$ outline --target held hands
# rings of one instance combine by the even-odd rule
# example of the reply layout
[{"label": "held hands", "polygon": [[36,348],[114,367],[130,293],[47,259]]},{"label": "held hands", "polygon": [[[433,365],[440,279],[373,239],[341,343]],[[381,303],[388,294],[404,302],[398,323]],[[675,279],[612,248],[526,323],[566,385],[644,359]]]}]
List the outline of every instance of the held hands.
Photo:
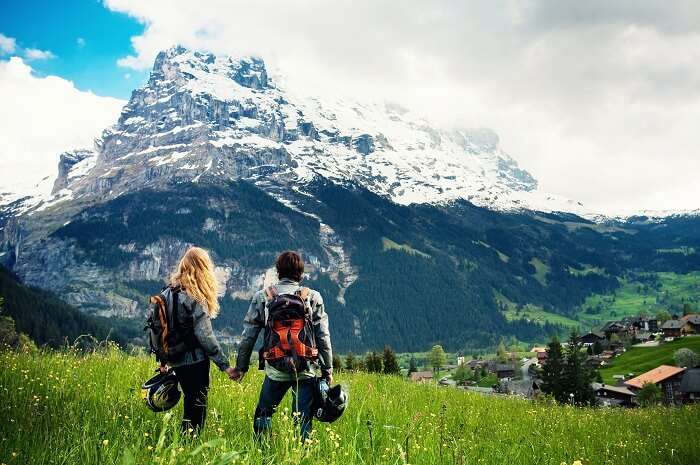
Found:
[{"label": "held hands", "polygon": [[239,382],[243,379],[245,373],[236,368],[232,367],[228,367],[225,371],[231,380]]}]

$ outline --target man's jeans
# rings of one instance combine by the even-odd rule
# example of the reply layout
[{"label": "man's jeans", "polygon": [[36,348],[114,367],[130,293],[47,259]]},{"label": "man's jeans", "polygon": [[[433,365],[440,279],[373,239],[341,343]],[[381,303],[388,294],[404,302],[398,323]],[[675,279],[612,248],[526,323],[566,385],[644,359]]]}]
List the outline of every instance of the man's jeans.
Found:
[{"label": "man's jeans", "polygon": [[292,410],[299,413],[298,421],[301,425],[301,433],[302,441],[308,437],[312,428],[312,411],[316,381],[312,378],[295,381],[275,381],[266,376],[261,389],[259,400],[255,413],[253,428],[257,437],[269,432],[272,426],[272,417],[287,391],[291,388],[293,393]]}]

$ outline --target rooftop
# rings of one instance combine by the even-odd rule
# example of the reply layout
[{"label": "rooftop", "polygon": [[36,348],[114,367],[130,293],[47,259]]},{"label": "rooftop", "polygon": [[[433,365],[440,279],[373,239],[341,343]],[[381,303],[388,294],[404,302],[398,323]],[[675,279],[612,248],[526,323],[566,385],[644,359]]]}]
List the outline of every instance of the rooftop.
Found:
[{"label": "rooftop", "polygon": [[661,327],[663,329],[679,329],[686,325],[686,321],[685,321],[681,319],[679,320],[669,320],[664,323]]},{"label": "rooftop", "polygon": [[602,389],[603,390],[609,391],[631,396],[636,396],[636,394],[626,387],[622,386],[616,386],[594,382],[591,385],[594,390],[597,391]]},{"label": "rooftop", "polygon": [[657,384],[684,371],[686,369],[667,365],[662,365],[638,376],[629,380],[624,383],[627,386],[640,389],[647,383]]}]

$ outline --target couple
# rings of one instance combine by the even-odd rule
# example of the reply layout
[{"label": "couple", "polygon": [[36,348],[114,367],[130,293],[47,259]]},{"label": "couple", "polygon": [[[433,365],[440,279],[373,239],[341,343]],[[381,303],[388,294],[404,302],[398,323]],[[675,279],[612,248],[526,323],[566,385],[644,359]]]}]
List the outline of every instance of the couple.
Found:
[{"label": "couple", "polygon": [[[259,436],[270,431],[274,412],[286,393],[291,388],[294,396],[293,409],[300,417],[302,440],[308,438],[312,425],[312,411],[317,383],[315,368],[320,367],[322,378],[330,385],[332,381],[332,351],[327,317],[321,295],[300,285],[304,272],[304,262],[298,253],[289,251],[282,253],[276,260],[278,282],[274,286],[257,292],[253,297],[243,323],[244,328],[235,367],[230,366],[212,329],[211,321],[219,312],[214,264],[206,250],[194,246],[185,253],[170,280],[169,288],[164,291],[169,307],[175,297],[177,304],[175,314],[179,321],[192,320],[191,347],[180,359],[168,362],[167,366],[161,360],[161,373],[173,368],[184,395],[183,431],[196,432],[202,429],[205,420],[208,389],[210,360],[232,380],[241,381],[248,369],[252,352],[260,331],[265,329],[265,344],[259,355],[264,362],[265,375],[254,417],[253,431]],[[267,347],[272,329],[268,325],[271,303],[293,295],[300,296],[310,317],[311,336],[316,340],[313,355],[293,365],[299,369],[289,369],[271,356],[278,347]],[[275,340],[278,345],[287,346],[287,341]]]}]

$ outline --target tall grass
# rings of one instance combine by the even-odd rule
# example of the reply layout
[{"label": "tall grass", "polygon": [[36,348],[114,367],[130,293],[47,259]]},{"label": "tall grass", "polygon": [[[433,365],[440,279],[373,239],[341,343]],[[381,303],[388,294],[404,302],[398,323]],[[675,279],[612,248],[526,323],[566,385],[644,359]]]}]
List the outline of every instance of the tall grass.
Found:
[{"label": "tall grass", "polygon": [[146,409],[139,395],[139,385],[153,373],[154,361],[143,356],[134,356],[108,348],[85,354],[70,351],[27,354],[0,351],[0,464],[122,464],[332,464],[562,464],[579,460],[584,464],[696,464],[700,456],[700,406],[627,410],[586,409],[540,404],[513,398],[486,397],[449,388],[411,384],[397,377],[362,374],[340,374],[337,381],[349,385],[351,404],[345,416],[332,425],[316,423],[310,444],[301,446],[290,410],[291,402],[287,398],[275,418],[273,439],[265,445],[254,442],[251,433],[252,416],[262,376],[252,371],[241,384],[234,384],[219,372],[212,372],[209,413],[205,430],[200,438],[188,439],[178,435],[181,405],[168,414],[155,414]]}]

